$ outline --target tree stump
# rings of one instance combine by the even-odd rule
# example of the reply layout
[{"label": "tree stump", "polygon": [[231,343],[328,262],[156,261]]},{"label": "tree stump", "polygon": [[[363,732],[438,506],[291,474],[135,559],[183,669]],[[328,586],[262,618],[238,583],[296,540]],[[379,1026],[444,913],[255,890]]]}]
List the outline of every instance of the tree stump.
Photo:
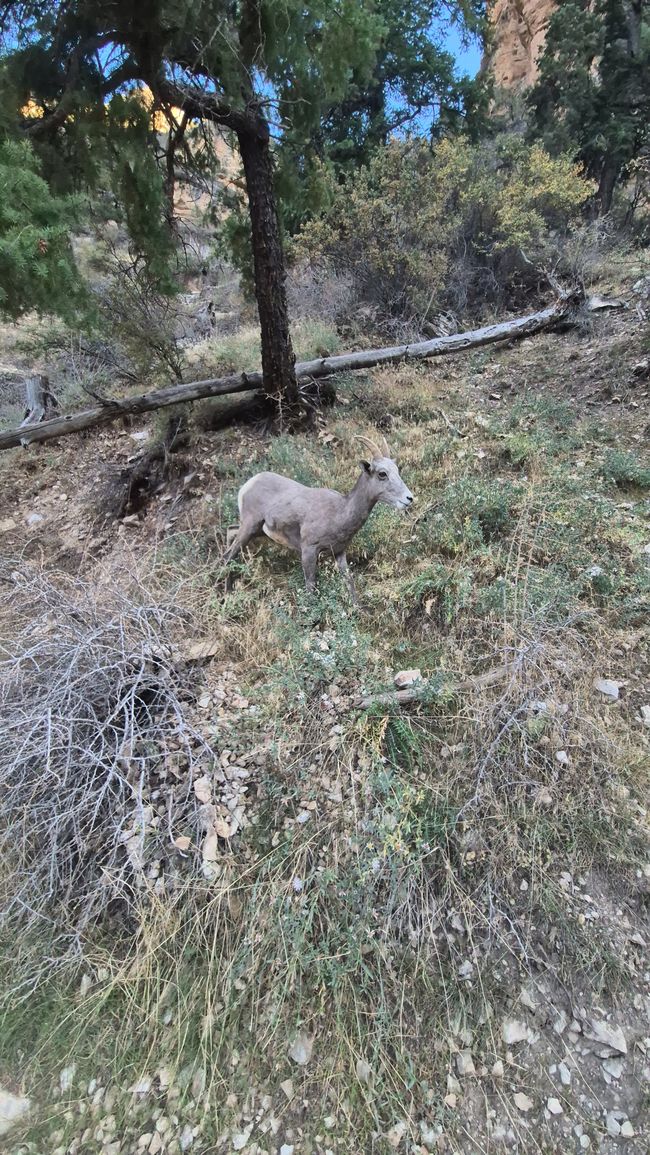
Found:
[{"label": "tree stump", "polygon": [[57,400],[51,390],[48,376],[43,374],[36,374],[26,380],[25,384],[26,396],[26,408],[25,415],[20,427],[35,424],[58,415],[58,405]]}]

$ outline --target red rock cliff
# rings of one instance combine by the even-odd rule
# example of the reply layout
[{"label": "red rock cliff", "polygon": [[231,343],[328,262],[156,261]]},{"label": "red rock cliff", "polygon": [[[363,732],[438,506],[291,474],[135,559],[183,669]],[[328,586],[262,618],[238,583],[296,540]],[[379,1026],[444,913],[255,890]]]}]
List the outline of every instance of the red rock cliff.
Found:
[{"label": "red rock cliff", "polygon": [[548,20],[556,4],[556,0],[492,0],[490,7],[491,38],[493,42],[483,66],[493,75],[497,88],[516,90],[526,88],[534,82],[537,76],[537,60],[543,47]]}]

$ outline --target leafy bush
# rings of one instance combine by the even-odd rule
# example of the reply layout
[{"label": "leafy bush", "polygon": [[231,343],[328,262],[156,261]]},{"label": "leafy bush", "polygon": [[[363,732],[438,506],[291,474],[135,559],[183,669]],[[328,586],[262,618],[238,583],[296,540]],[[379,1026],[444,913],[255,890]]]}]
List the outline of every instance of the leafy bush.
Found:
[{"label": "leafy bush", "polygon": [[552,158],[538,145],[528,146],[515,136],[475,146],[463,140],[442,140],[433,151],[422,141],[392,141],[346,185],[333,191],[331,206],[325,215],[307,225],[293,247],[297,257],[328,261],[337,270],[349,270],[365,298],[393,315],[426,316],[433,307],[466,310],[483,300],[490,302],[507,300],[523,287],[535,287],[540,278],[538,268],[548,242],[549,229],[564,234],[592,191],[579,168],[567,157]]}]

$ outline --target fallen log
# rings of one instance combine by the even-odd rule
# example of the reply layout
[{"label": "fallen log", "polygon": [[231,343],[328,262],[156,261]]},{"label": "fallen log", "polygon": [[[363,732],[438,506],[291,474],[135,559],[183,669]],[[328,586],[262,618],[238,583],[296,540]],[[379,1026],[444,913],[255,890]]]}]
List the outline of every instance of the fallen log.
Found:
[{"label": "fallen log", "polygon": [[[299,381],[322,378],[339,372],[366,369],[382,364],[424,359],[446,355],[503,341],[523,338],[551,328],[567,319],[581,299],[577,292],[562,296],[555,304],[531,314],[478,329],[416,343],[349,353],[296,363],[296,376]],[[93,427],[108,424],[128,415],[138,415],[161,408],[206,398],[258,390],[263,386],[262,374],[258,372],[235,374],[220,378],[176,384],[166,388],[108,403],[26,427],[0,432],[0,451],[14,447],[52,439]]]},{"label": "fallen log", "polygon": [[459,681],[439,684],[431,681],[422,681],[407,689],[391,691],[360,697],[354,700],[353,707],[366,709],[376,705],[389,706],[413,703],[420,700],[439,696],[444,693],[467,691],[478,687],[493,685],[507,678],[515,670],[513,664],[496,667],[483,674],[469,677]]}]

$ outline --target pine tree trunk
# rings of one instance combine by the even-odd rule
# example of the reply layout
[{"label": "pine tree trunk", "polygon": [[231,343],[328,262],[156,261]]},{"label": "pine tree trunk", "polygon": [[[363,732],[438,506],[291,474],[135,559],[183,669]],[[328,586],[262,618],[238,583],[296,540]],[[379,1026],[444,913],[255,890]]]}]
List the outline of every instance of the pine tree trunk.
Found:
[{"label": "pine tree trunk", "polygon": [[280,417],[290,423],[300,417],[302,409],[295,371],[295,359],[290,336],[285,281],[285,262],[273,181],[273,167],[268,126],[262,117],[257,117],[255,129],[237,132],[246,181],[251,224],[256,296],[261,328],[262,366],[264,390],[276,400]]},{"label": "pine tree trunk", "polygon": [[614,192],[619,175],[620,170],[620,166],[616,160],[611,156],[606,156],[604,162],[599,181],[598,191],[596,197],[597,215],[600,216],[605,214],[610,211]]}]

